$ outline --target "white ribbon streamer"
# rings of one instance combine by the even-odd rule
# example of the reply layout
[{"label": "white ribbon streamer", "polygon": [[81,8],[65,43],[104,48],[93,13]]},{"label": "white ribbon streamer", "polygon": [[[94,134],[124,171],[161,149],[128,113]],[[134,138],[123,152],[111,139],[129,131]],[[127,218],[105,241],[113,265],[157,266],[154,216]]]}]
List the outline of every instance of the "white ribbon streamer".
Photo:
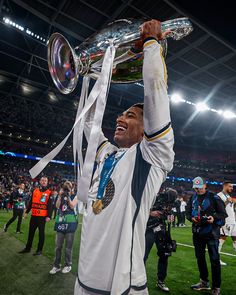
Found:
[{"label": "white ribbon streamer", "polygon": [[[115,47],[112,45],[107,48],[104,58],[100,77],[96,82],[87,100],[86,100],[89,83],[89,79],[85,79],[81,93],[82,100],[79,104],[75,122],[72,128],[66,137],[62,141],[62,142],[43,158],[34,166],[29,171],[32,178],[35,178],[46,166],[61,150],[65,144],[74,129],[79,130],[79,134],[74,136],[76,142],[73,146],[74,158],[80,160],[83,166],[82,155],[82,146],[83,132],[82,132],[87,113],[93,104],[96,103],[96,107],[93,124],[88,142],[88,146],[83,169],[78,174],[77,184],[78,186],[78,199],[84,202],[88,202],[88,193],[95,159],[101,127],[104,112],[112,73],[113,62],[115,54]],[[75,146],[77,143],[80,148],[80,153]],[[82,128],[78,127],[82,120]],[[82,108],[84,103],[84,108]]]},{"label": "white ribbon streamer", "polygon": [[81,177],[77,183],[78,199],[82,201],[86,200],[87,203],[89,189],[95,160],[101,129],[102,122],[106,104],[108,92],[112,74],[113,61],[115,54],[115,47],[110,45],[110,49],[106,52],[102,69],[101,76],[102,77],[101,82],[101,91],[98,98],[96,102],[96,107],[91,130],[88,142],[88,145]]},{"label": "white ribbon streamer", "polygon": [[[81,119],[81,123],[76,125],[73,132],[73,147],[74,163],[79,164],[80,165],[75,165],[75,172],[77,176],[81,174],[81,170],[83,166],[82,146],[83,138],[84,123],[86,119],[86,115]],[[82,111],[87,100],[90,77],[86,76],[83,79],[82,89],[77,112],[76,119],[77,120],[79,116]]]}]

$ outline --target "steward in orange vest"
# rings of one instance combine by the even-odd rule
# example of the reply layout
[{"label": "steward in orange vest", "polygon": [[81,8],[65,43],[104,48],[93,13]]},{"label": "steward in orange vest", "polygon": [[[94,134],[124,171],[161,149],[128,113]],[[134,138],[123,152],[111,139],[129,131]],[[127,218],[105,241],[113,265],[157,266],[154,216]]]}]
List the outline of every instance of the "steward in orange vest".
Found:
[{"label": "steward in orange vest", "polygon": [[48,187],[48,177],[41,177],[40,181],[40,187],[35,189],[33,192],[31,200],[27,208],[25,216],[32,210],[29,228],[28,240],[25,248],[18,253],[27,253],[31,251],[33,241],[35,232],[38,227],[39,231],[39,240],[37,250],[33,255],[41,255],[44,243],[45,237],[45,225],[46,221],[50,221],[52,210],[52,206],[51,191]]},{"label": "steward in orange vest", "polygon": [[42,191],[38,188],[37,188],[33,191],[32,200],[32,205],[31,207],[32,211],[31,215],[34,216],[41,216],[45,217],[49,216],[48,211],[48,203],[51,193],[52,192],[48,189],[44,191]]}]

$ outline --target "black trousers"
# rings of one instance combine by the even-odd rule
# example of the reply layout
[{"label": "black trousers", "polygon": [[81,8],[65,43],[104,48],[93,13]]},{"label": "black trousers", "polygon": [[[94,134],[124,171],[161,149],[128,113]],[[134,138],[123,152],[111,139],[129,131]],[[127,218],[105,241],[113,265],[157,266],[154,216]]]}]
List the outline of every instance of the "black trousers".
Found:
[{"label": "black trousers", "polygon": [[56,217],[57,211],[58,210],[55,206],[53,209],[53,219],[57,218]]},{"label": "black trousers", "polygon": [[35,232],[38,227],[39,233],[39,240],[38,244],[37,251],[42,251],[44,243],[45,237],[45,224],[46,222],[45,217],[31,216],[29,228],[28,241],[27,239],[26,249],[29,250],[31,249],[35,233]]},{"label": "black trousers", "polygon": [[[175,227],[175,225],[178,226],[179,226],[179,225],[181,222],[181,216],[180,212],[175,212],[173,213],[174,217],[174,220],[172,224],[173,227]],[[177,219],[177,223],[176,221]]]},{"label": "black trousers", "polygon": [[[158,234],[156,233],[151,229],[149,230],[147,230],[145,235],[146,245],[145,250],[144,263],[146,264],[149,254],[155,242],[157,250],[158,251],[159,245],[159,243]],[[159,259],[158,258],[157,267],[157,279],[163,282],[165,279],[167,275],[168,259],[168,255],[167,257],[164,253],[160,253],[158,252]]]},{"label": "black trousers", "polygon": [[180,215],[180,224],[185,224],[185,211],[183,212],[181,212]]},{"label": "black trousers", "polygon": [[221,282],[221,274],[220,257],[218,252],[219,240],[213,239],[206,239],[200,238],[198,234],[193,234],[193,242],[195,249],[195,255],[197,259],[198,268],[200,273],[200,278],[205,281],[208,281],[208,270],[206,261],[205,256],[205,252],[206,246],[207,246],[211,264],[212,278],[212,288],[220,288]]},{"label": "black trousers", "polygon": [[14,222],[17,218],[18,217],[17,227],[16,231],[19,232],[20,232],[20,231],[22,220],[24,210],[22,209],[17,209],[13,208],[13,217],[7,222],[6,227],[7,228],[8,228],[10,224]]}]

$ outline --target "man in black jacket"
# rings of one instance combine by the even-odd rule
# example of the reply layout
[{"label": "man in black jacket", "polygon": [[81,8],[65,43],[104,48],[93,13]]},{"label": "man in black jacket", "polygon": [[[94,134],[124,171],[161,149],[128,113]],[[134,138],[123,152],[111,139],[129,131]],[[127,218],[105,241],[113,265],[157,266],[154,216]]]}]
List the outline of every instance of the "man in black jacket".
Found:
[{"label": "man in black jacket", "polygon": [[168,261],[168,257],[171,256],[171,252],[176,251],[173,247],[170,231],[170,225],[174,218],[171,212],[172,207],[177,196],[177,191],[168,188],[162,193],[158,195],[154,204],[150,211],[150,215],[148,221],[145,236],[146,245],[145,246],[145,250],[144,263],[146,264],[148,257],[154,243],[156,244],[157,252],[159,257],[157,265],[157,287],[165,292],[169,292],[169,288],[165,285],[165,279],[167,275]]},{"label": "man in black jacket", "polygon": [[20,228],[21,230],[21,224],[24,211],[25,207],[25,197],[26,197],[24,192],[25,188],[25,184],[23,183],[22,182],[19,186],[18,190],[13,192],[12,194],[13,208],[13,216],[4,226],[4,231],[6,232],[11,223],[12,223],[18,218],[16,233],[21,233]]},{"label": "man in black jacket", "polygon": [[210,290],[208,278],[208,271],[205,256],[205,249],[207,245],[211,264],[212,274],[212,294],[216,295],[220,295],[221,275],[220,259],[218,251],[220,232],[220,228],[224,223],[227,215],[224,204],[220,198],[215,194],[207,190],[205,178],[197,177],[193,179],[193,187],[196,193],[192,196],[187,205],[186,216],[189,221],[192,222],[193,242],[195,249],[195,254],[197,261],[200,274],[200,282],[190,287],[194,290]]}]

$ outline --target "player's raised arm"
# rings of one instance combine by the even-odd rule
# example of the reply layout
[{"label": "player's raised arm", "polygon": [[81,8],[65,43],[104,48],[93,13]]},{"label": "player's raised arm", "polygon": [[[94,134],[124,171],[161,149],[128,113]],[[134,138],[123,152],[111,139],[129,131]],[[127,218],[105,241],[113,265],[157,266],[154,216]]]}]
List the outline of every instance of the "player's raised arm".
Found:
[{"label": "player's raised arm", "polygon": [[159,21],[151,20],[143,25],[142,30],[144,58],[143,69],[144,93],[144,140],[142,141],[141,148],[143,156],[147,161],[154,165],[159,167],[164,170],[169,171],[172,169],[174,157],[173,147],[174,141],[173,131],[171,125],[170,111],[169,104],[169,99],[167,93],[167,74],[165,62],[162,53],[162,47],[157,41],[165,37],[161,32],[161,26]]}]

